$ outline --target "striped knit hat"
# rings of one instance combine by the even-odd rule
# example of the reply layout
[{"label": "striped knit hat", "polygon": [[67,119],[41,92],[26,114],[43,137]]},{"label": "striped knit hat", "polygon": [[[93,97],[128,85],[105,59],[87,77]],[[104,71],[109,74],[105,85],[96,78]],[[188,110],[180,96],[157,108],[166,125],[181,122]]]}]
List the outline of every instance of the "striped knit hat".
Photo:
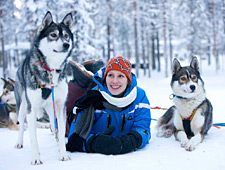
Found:
[{"label": "striped knit hat", "polygon": [[123,72],[127,77],[130,81],[131,82],[132,80],[131,75],[131,71],[132,67],[130,62],[125,58],[121,56],[119,56],[117,57],[112,58],[107,62],[106,67],[104,77],[105,78],[108,72],[108,71],[113,70],[117,70]]}]

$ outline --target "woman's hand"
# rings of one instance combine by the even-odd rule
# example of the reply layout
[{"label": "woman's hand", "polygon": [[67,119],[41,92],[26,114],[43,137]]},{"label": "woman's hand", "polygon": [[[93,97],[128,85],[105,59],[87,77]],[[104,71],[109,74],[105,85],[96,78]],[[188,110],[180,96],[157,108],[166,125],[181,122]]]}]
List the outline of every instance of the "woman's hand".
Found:
[{"label": "woman's hand", "polygon": [[102,134],[98,135],[94,135],[87,141],[86,148],[87,152],[94,153],[100,153],[108,155],[112,154],[112,155],[128,153],[129,152],[134,151],[139,147],[140,147],[142,143],[142,139],[141,135],[137,132],[136,131],[132,131],[126,135],[123,135],[118,137],[114,137],[110,136],[113,132],[115,129],[115,127],[111,126],[105,130]]}]

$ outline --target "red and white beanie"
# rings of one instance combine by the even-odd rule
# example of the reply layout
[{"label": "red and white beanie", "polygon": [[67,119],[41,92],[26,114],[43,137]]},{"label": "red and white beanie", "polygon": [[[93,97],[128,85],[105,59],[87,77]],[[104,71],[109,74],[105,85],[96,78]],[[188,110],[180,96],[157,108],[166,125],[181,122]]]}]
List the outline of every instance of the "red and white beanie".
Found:
[{"label": "red and white beanie", "polygon": [[131,64],[127,59],[121,56],[117,56],[119,57],[114,57],[112,58],[107,62],[104,76],[105,79],[106,74],[107,76],[108,71],[113,70],[117,70],[123,72],[127,77],[130,81],[130,82],[132,81],[131,74],[132,65]]}]

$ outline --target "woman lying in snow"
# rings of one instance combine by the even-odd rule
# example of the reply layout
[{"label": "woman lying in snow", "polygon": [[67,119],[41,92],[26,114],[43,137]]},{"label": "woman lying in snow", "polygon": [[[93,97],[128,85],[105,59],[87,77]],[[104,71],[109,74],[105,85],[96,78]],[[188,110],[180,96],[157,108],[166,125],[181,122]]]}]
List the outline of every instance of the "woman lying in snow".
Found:
[{"label": "woman lying in snow", "polygon": [[[145,147],[151,137],[150,128],[151,118],[149,101],[144,90],[137,86],[136,76],[131,71],[131,63],[123,57],[119,56],[111,59],[107,62],[106,67],[104,67],[92,76],[91,77],[89,71],[96,72],[102,64],[100,60],[93,63],[89,64],[95,66],[88,69],[88,64],[79,65],[71,62],[70,64],[74,73],[74,79],[69,84],[69,91],[67,105],[67,113],[69,107],[73,106],[75,100],[74,115],[72,119],[68,138],[68,142],[66,146],[67,150],[72,152],[76,151],[92,153],[100,153],[109,155],[112,154],[122,154],[137,150],[137,149]],[[93,82],[97,84],[93,89],[89,90],[87,89]]]}]

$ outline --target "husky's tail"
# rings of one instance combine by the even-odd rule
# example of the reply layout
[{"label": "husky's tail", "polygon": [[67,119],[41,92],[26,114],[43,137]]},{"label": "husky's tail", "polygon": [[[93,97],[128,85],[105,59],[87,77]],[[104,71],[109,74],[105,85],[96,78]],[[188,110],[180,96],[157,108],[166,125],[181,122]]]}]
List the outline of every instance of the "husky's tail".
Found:
[{"label": "husky's tail", "polygon": [[16,77],[16,82],[14,88],[14,93],[16,101],[16,110],[17,116],[19,114],[20,104],[21,106],[21,101],[22,91],[20,83],[18,79],[18,77]]},{"label": "husky's tail", "polygon": [[27,91],[26,86],[27,88],[27,84],[26,80],[25,75],[30,69],[29,62],[30,64],[30,57],[28,57],[30,56],[26,57],[21,66],[18,68],[16,78],[17,79],[16,81],[15,88],[16,86],[15,90],[15,94],[16,100],[18,106],[16,106],[17,111],[18,109],[17,113],[18,115],[19,110],[22,100],[22,93],[25,92],[25,98],[27,102],[27,110],[29,114],[31,110],[31,104],[29,99],[27,95]]}]

